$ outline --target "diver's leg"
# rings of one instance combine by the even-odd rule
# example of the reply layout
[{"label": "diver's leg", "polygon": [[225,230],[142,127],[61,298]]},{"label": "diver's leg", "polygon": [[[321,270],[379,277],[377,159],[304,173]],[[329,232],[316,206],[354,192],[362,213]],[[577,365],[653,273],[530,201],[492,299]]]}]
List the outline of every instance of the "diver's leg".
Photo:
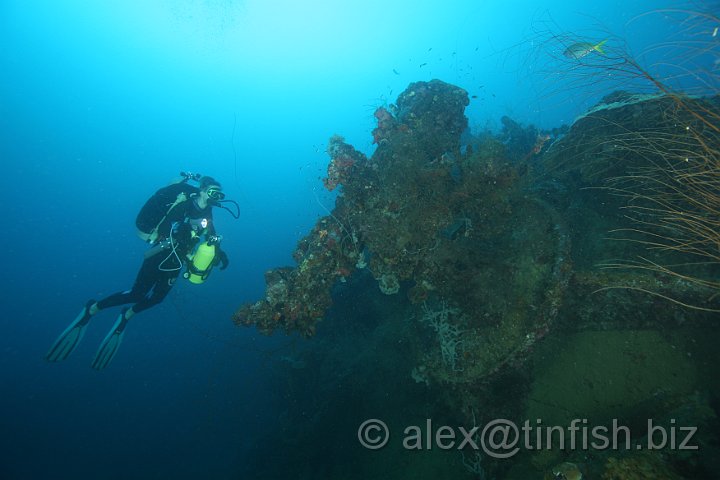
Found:
[{"label": "diver's leg", "polygon": [[125,329],[130,319],[136,314],[161,302],[165,297],[172,287],[177,276],[177,272],[164,272],[156,269],[154,270],[149,270],[147,275],[143,276],[143,281],[146,282],[152,277],[154,281],[152,288],[152,293],[149,297],[144,295],[137,303],[130,308],[125,308],[116,321],[111,330],[102,343],[92,364],[93,368],[100,370],[106,367],[114,357],[119,347],[123,337]]},{"label": "diver's leg", "polygon": [[[116,293],[98,302],[98,308],[103,309],[108,307],[130,303],[141,303],[146,300],[147,294],[151,291],[159,273],[158,266],[158,261],[154,256],[145,259],[139,271],[134,284],[130,291]],[[100,370],[106,367],[112,360],[116,354],[123,338],[125,329],[130,319],[137,311],[135,307],[123,309],[110,331],[101,344],[92,363],[94,369]]]},{"label": "diver's leg", "polygon": [[174,272],[165,272],[161,275],[158,275],[158,278],[152,289],[152,293],[149,296],[145,297],[132,307],[135,313],[139,313],[162,302],[175,284],[178,275]]},{"label": "diver's leg", "polygon": [[148,258],[142,264],[131,290],[119,292],[113,294],[97,302],[97,310],[101,310],[110,307],[139,302],[149,293],[153,286],[158,271],[157,266],[157,260],[153,258]]}]

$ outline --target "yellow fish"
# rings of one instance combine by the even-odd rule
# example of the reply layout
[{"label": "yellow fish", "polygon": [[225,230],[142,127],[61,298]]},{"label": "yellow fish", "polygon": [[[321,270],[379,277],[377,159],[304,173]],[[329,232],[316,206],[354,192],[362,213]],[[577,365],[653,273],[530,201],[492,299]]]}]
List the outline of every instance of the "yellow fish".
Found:
[{"label": "yellow fish", "polygon": [[575,43],[568,47],[563,53],[564,56],[570,58],[578,60],[593,52],[597,52],[602,54],[606,53],[600,47],[608,41],[607,39],[595,44],[585,42],[581,42]]}]

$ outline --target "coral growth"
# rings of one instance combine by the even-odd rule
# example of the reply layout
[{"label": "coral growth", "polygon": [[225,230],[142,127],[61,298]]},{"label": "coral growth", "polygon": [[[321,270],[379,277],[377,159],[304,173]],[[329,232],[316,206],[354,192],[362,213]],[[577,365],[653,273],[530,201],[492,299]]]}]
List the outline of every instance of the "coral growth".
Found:
[{"label": "coral growth", "polygon": [[398,127],[396,119],[392,115],[385,107],[380,107],[375,111],[374,116],[377,121],[377,127],[372,131],[373,143],[378,144],[385,140],[387,140],[394,130],[394,129]]},{"label": "coral growth", "polygon": [[345,143],[343,137],[336,135],[330,138],[327,154],[331,157],[327,172],[327,177],[323,179],[324,186],[330,191],[334,190],[337,186],[348,182],[357,163],[366,162],[366,156],[349,145]]},{"label": "coral growth", "polygon": [[440,348],[441,357],[443,362],[446,367],[452,370],[457,370],[461,369],[459,362],[462,352],[462,331],[455,325],[449,321],[451,316],[455,316],[459,313],[459,309],[449,307],[446,302],[441,302],[437,309],[433,310],[423,303],[422,309],[423,313],[422,317],[422,321],[428,324],[434,331],[437,335]]},{"label": "coral growth", "polygon": [[337,281],[350,276],[360,258],[359,253],[353,244],[354,240],[346,230],[331,217],[323,217],[317,223],[311,234],[301,240],[293,255],[298,264],[297,268],[286,267],[273,269],[265,273],[266,289],[265,298],[254,303],[244,305],[234,314],[233,318],[236,324],[248,326],[254,325],[262,332],[268,334],[280,329],[287,333],[298,332],[307,337],[314,336],[316,326],[332,303],[330,289]]}]

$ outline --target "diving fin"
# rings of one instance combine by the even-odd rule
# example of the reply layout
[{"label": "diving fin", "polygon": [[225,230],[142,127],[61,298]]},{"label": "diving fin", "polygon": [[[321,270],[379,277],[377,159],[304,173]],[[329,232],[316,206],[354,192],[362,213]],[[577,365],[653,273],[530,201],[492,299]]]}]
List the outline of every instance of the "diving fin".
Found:
[{"label": "diving fin", "polygon": [[64,360],[73,352],[80,342],[83,337],[89,322],[92,316],[90,312],[91,307],[96,303],[95,300],[89,300],[73,322],[62,332],[44,358],[50,362],[56,362]]},{"label": "diving fin", "polygon": [[101,344],[92,363],[92,368],[99,370],[104,369],[112,360],[116,354],[122,340],[124,334],[124,330],[129,320],[126,316],[127,308],[123,309],[117,320],[110,331]]}]

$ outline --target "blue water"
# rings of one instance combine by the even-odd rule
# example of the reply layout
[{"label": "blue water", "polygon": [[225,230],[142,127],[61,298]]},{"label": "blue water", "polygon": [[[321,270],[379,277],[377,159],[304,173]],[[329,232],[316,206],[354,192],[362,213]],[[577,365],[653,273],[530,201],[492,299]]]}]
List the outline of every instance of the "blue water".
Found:
[{"label": "blue water", "polygon": [[[276,422],[283,407],[277,400],[266,353],[286,340],[235,327],[229,317],[240,304],[262,296],[264,270],[292,262],[292,248],[334,201],[319,181],[326,167],[325,143],[336,132],[364,152],[372,153],[373,109],[394,100],[410,82],[437,78],[464,88],[475,97],[466,111],[473,129],[498,129],[501,115],[548,129],[570,121],[598,99],[594,90],[561,97],[546,94],[558,80],[538,74],[538,31],[571,31],[600,38],[604,30],[624,37],[636,52],[664,35],[632,18],[659,6],[657,0],[592,2],[351,0],[347,1],[142,1],[4,0],[0,5],[0,118],[1,198],[5,206],[0,359],[0,479],[239,478],[253,441]],[[42,356],[87,300],[130,287],[146,246],[135,236],[134,218],[147,197],[185,169],[217,177],[241,207],[240,221],[218,211],[216,221],[232,264],[200,286],[180,282],[164,303],[133,319],[117,358],[101,373],[90,369],[91,358],[118,312],[104,312],[94,319],[82,344],[66,362],[49,365]]]}]

